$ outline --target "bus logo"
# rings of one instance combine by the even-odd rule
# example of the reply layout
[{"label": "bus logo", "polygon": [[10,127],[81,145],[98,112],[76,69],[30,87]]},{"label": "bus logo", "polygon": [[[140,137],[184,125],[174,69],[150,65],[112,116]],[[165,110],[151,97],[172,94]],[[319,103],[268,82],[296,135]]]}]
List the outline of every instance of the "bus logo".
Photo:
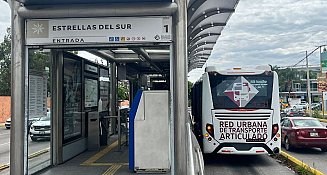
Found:
[{"label": "bus logo", "polygon": [[232,101],[240,107],[245,107],[250,101],[259,91],[250,83],[242,76],[239,76],[224,92]]}]

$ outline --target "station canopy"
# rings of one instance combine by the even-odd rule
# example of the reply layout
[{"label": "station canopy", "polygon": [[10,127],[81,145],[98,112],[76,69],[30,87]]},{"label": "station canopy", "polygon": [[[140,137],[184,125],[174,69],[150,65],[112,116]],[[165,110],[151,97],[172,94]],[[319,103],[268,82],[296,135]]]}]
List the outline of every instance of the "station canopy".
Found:
[{"label": "station canopy", "polygon": [[172,0],[17,0],[17,1],[22,3],[26,6],[35,5],[49,5],[68,4],[89,4],[106,3],[137,3],[156,2],[161,2],[159,3],[166,2],[172,2]]},{"label": "station canopy", "polygon": [[188,24],[187,28],[188,38],[187,40],[188,44],[188,51],[189,71],[196,68],[201,68],[206,62],[211,54],[214,46],[228,20],[232,14],[235,10],[237,3],[238,5],[239,0],[189,0],[187,13],[188,17]]},{"label": "station canopy", "polygon": [[[196,68],[201,68],[205,63],[209,57],[216,42],[231,15],[234,11],[239,0],[187,0],[188,6],[187,27],[188,63],[189,71]],[[158,45],[154,46],[146,45],[139,47],[129,47],[128,44],[125,48],[123,45],[113,48],[85,49],[90,53],[108,60],[110,62],[115,62],[126,67],[126,70],[131,78],[132,78],[138,74],[161,75],[157,77],[169,78],[169,72],[170,64],[169,60],[170,56],[169,49],[169,45]],[[56,6],[67,6],[69,3],[73,9],[76,3],[76,7],[85,4],[109,4],[111,3],[124,4],[128,5],[137,3],[144,4],[150,3],[163,4],[175,3],[171,0],[15,0],[21,2],[26,9],[42,9],[43,7]]]}]

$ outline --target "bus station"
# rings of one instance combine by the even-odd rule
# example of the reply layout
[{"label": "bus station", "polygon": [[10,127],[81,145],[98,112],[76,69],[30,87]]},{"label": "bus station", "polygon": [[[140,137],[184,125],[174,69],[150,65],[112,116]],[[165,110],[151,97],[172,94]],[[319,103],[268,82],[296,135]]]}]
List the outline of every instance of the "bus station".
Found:
[{"label": "bus station", "polygon": [[[12,111],[10,166],[10,174],[31,174],[39,172],[54,173],[51,169],[55,169],[75,161],[78,156],[85,160],[77,163],[80,173],[91,173],[86,169],[91,168],[93,173],[106,174],[156,173],[179,174],[203,174],[203,158],[197,142],[191,131],[187,105],[187,73],[191,70],[204,65],[229,18],[235,10],[238,0],[141,0],[137,1],[123,0],[70,0],[66,1],[13,0],[9,1],[12,12]],[[47,136],[50,141],[47,153],[36,161],[28,156],[30,152],[30,139],[37,142]],[[118,85],[122,81],[129,87],[129,106],[126,110],[118,106]],[[50,117],[50,126],[30,124],[30,120],[37,117]],[[92,61],[80,52],[96,55],[98,59]],[[70,173],[74,175],[74,169],[67,168]]]}]

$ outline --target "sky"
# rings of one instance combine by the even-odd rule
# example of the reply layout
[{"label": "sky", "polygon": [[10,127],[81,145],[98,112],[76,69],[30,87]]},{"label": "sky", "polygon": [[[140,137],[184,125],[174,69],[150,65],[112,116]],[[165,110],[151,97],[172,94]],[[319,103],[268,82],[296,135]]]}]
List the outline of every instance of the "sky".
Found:
[{"label": "sky", "polygon": [[[327,0],[240,0],[235,12],[231,17],[218,40],[205,66],[215,66],[220,70],[236,67],[254,67],[260,65],[265,65],[292,66],[305,57],[305,51],[311,52],[317,46],[327,44]],[[0,20],[0,41],[1,43],[6,32],[6,28],[10,26],[10,8],[6,2],[0,0],[0,7],[1,11]],[[195,69],[188,74],[189,80],[193,82],[200,77],[204,69]],[[315,65],[319,65],[319,52],[315,52],[309,59],[309,64]],[[304,61],[299,64],[305,64]]]}]

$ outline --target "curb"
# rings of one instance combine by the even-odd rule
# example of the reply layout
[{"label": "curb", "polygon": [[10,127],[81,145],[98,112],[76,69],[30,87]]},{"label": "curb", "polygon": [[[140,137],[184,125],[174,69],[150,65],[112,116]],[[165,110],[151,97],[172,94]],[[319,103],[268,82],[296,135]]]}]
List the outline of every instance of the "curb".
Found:
[{"label": "curb", "polygon": [[280,154],[281,155],[295,164],[306,169],[315,175],[323,175],[325,174],[316,169],[312,167],[311,167],[308,165],[299,160],[287,153],[283,151],[281,151]]},{"label": "curb", "polygon": [[0,171],[5,170],[3,169],[9,168],[9,165],[7,164],[0,164]]}]

